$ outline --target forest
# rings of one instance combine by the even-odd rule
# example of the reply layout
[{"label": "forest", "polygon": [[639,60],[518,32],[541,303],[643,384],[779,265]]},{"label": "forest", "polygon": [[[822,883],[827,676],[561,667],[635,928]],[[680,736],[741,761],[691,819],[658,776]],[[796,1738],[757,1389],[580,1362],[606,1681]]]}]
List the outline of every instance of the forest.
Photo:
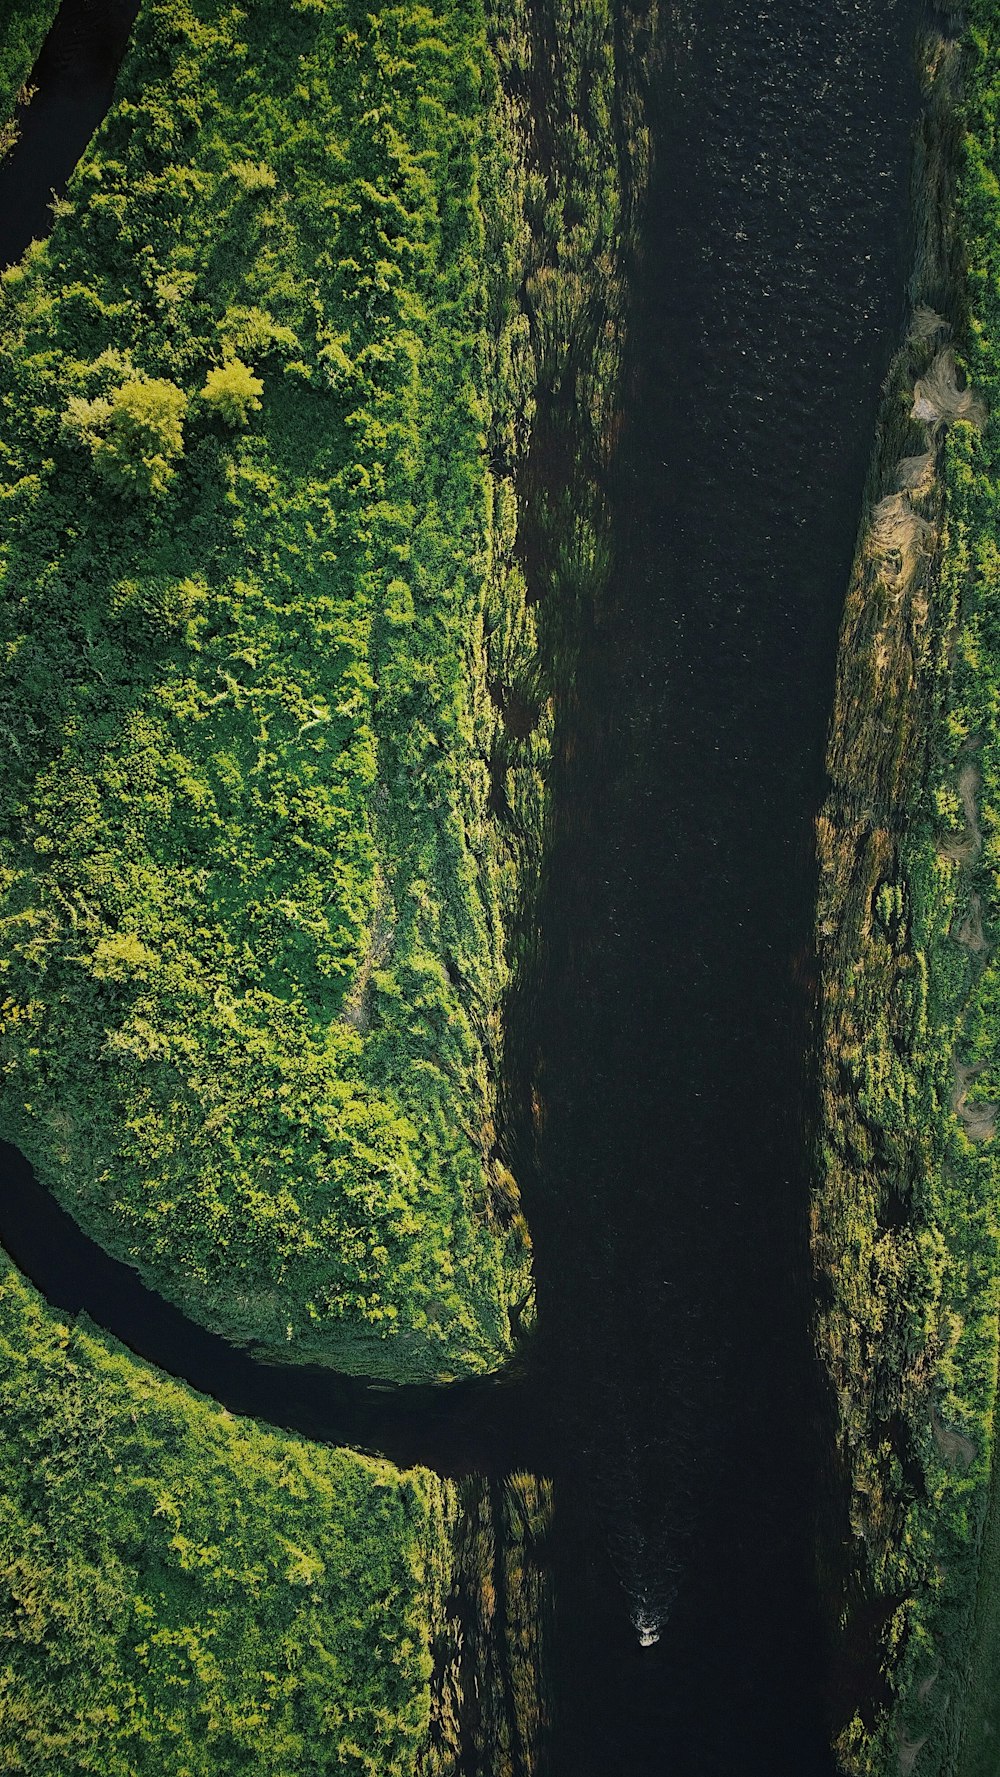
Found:
[{"label": "forest", "polygon": [[[491,12],[475,0],[360,8],[351,0],[145,0],[108,117],[52,211],[52,231],[0,280],[0,636],[4,657],[0,815],[0,1128],[88,1232],[198,1321],[260,1352],[401,1382],[498,1369],[533,1322],[531,1252],[505,1115],[507,1007],[527,950],[543,840],[556,678],[572,702],[574,629],[608,573],[603,484],[619,422],[628,202],[647,170],[641,108],[617,81],[634,19],[599,0]],[[849,1777],[996,1777],[992,1717],[1000,1666],[1000,1477],[994,1462],[1000,1311],[1000,971],[1000,186],[997,176],[1000,39],[995,0],[971,0],[961,42],[927,30],[911,328],[890,372],[845,622],[820,839],[820,1104],[812,1242],[822,1296],[816,1341],[832,1386],[847,1507],[843,1548],[824,1547],[832,1665],[845,1674],[836,1756]],[[0,1771],[67,1774],[351,1771],[444,1777],[462,1756],[498,1773],[534,1770],[548,1718],[538,1675],[549,1629],[543,1568],[552,1490],[532,1475],[454,1484],[240,1421],[142,1364],[86,1322],[66,1325],[11,1268],[0,1282],[2,1457]],[[0,26],[0,115],[11,119],[55,7],[17,0]]]},{"label": "forest", "polygon": [[57,0],[8,0],[6,16],[0,29],[0,153],[6,152],[12,144],[16,133],[14,118],[18,99],[26,88],[36,57],[57,9]]},{"label": "forest", "polygon": [[60,1322],[8,1266],[0,1284],[0,1496],[0,1771],[109,1777],[212,1777],[221,1771],[281,1774],[327,1769],[330,1742],[337,1746],[338,1768],[369,1777],[409,1777],[427,1740],[430,1703],[431,1643],[452,1579],[451,1534],[456,1512],[455,1487],[422,1470],[404,1475],[383,1463],[257,1428],[168,1381],[84,1326]]},{"label": "forest", "polygon": [[[121,83],[116,152],[62,204],[57,233],[79,212],[75,241],[36,249],[3,288],[5,650],[12,667],[7,756],[28,765],[19,788],[6,784],[6,818],[37,785],[36,859],[46,860],[45,827],[63,864],[28,890],[22,859],[6,856],[7,932],[47,931],[50,943],[20,951],[6,987],[5,1017],[25,1012],[42,1036],[48,964],[61,981],[48,1013],[90,1021],[91,1083],[98,1050],[125,1033],[118,1066],[137,1065],[126,1034],[151,1016],[201,1060],[183,1082],[167,1059],[140,1118],[149,1137],[162,1117],[190,1118],[194,1073],[202,1090],[237,1046],[237,1012],[225,1006],[225,973],[251,957],[252,916],[224,945],[213,934],[205,884],[222,869],[202,788],[234,744],[225,809],[269,810],[257,874],[277,894],[306,893],[336,812],[372,834],[349,763],[374,748],[373,731],[332,707],[373,691],[363,654],[373,632],[370,609],[329,675],[321,657],[331,625],[333,467],[308,460],[294,430],[314,409],[278,395],[281,462],[248,429],[290,354],[291,331],[249,295],[312,318],[322,326],[312,290],[282,305],[275,266],[298,230],[275,213],[276,257],[250,294],[240,264],[219,267],[221,295],[176,319],[204,271],[185,268],[154,329],[157,287],[193,235],[163,226],[181,140],[161,133],[165,87],[187,53],[187,82],[214,100],[205,68],[232,75],[231,40],[183,7],[152,13]],[[337,1768],[403,1777],[426,1759],[431,1732],[433,1648],[454,1580],[457,1495],[452,1484],[244,1423],[150,1370],[87,1326],[63,1324],[8,1265],[0,1287],[4,1518],[0,1535],[0,1770],[30,1774],[282,1772]],[[391,1138],[385,1103],[354,1076],[331,1094],[331,1043],[304,992],[290,995],[281,1054],[280,991],[259,999],[244,1071],[258,1064],[273,1026],[277,1076],[272,1117],[296,1065],[328,1107],[338,1158]],[[41,1114],[62,1121],[61,1182],[72,1199],[86,1158],[71,1128],[110,1110],[101,1145],[114,1166],[144,1138],[119,1126],[104,1092],[44,1102],[45,1047],[65,1041],[50,1028],[29,1060]],[[275,752],[258,751],[259,781],[240,789],[238,720],[221,729],[211,701],[220,685],[245,712],[244,695],[219,677],[259,621],[254,734],[274,732]],[[5,116],[28,73],[53,7],[10,8],[0,44]],[[307,721],[347,755],[339,790],[315,787],[324,753],[314,740],[294,755],[295,730]],[[227,573],[240,549],[252,513],[257,592],[242,612]],[[102,760],[88,806],[42,809],[65,768],[72,781]],[[125,187],[147,151],[149,184],[124,253]],[[277,1111],[270,1164],[288,1166],[298,1121]],[[217,326],[232,307],[256,335],[238,356]],[[208,205],[228,165],[223,131],[201,179]],[[234,1111],[232,1079],[214,1153],[216,1182],[233,1152],[222,1133]],[[174,802],[206,811],[201,833],[168,819]],[[122,1209],[121,1182],[103,1195],[106,1237]],[[168,1177],[170,1144],[161,1133],[144,1150]],[[216,1035],[199,1046],[193,1006],[219,1021]],[[350,882],[329,914],[329,933],[344,928]],[[301,554],[303,599],[292,601],[288,563]],[[102,217],[88,208],[97,187],[119,195]],[[187,1235],[193,1251],[216,1235],[195,1217]],[[288,1052],[296,1032],[314,1031],[313,1054]],[[169,608],[189,570],[194,606]],[[46,451],[36,441],[23,399],[36,403]],[[129,114],[129,80],[153,102]],[[62,307],[70,259],[79,306]],[[130,563],[130,610],[113,608]],[[23,1029],[6,1055],[16,1078]],[[208,253],[210,208],[204,209],[200,248]],[[201,441],[187,415],[201,401]]]}]

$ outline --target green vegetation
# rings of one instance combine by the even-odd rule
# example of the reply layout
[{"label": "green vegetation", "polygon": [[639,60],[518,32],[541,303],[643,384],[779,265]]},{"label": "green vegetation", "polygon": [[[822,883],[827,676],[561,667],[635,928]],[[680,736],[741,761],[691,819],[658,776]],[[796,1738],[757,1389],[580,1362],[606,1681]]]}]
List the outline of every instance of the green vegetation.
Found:
[{"label": "green vegetation", "polygon": [[514,550],[513,472],[528,436],[534,357],[514,299],[520,279],[519,154],[476,0],[358,11],[351,0],[273,0],[243,12],[221,0],[147,0],[119,83],[119,101],[75,173],[50,238],[3,278],[0,374],[0,571],[3,575],[2,1126],[91,1232],[197,1317],[235,1338],[399,1379],[494,1366],[510,1350],[509,1310],[529,1297],[528,1244],[513,1182],[495,1152],[494,1107],[510,934],[537,817],[547,721],[519,691],[536,646]]},{"label": "green vegetation", "polygon": [[966,1664],[962,1674],[963,1688],[959,1704],[958,1751],[950,1766],[959,1777],[995,1777],[997,1766],[997,1703],[1000,1692],[1000,1501],[1000,1468],[994,1463],[990,1498],[981,1547],[975,1611],[967,1641]]},{"label": "green vegetation", "polygon": [[4,15],[0,22],[0,158],[12,146],[17,134],[12,118],[42,44],[58,8],[59,0],[5,0]]},{"label": "green vegetation", "polygon": [[[111,115],[74,177],[51,237],[3,280],[0,373],[0,569],[3,575],[3,1127],[90,1231],[198,1317],[235,1336],[395,1378],[495,1364],[508,1348],[508,1308],[528,1299],[526,1239],[492,1125],[515,914],[537,861],[551,706],[515,549],[515,475],[528,519],[520,540],[546,627],[546,659],[571,661],[574,618],[599,591],[603,570],[601,476],[614,437],[630,203],[647,164],[637,84],[651,16],[565,0],[492,18],[470,4],[360,11],[337,0],[268,0],[244,10],[216,0],[147,0]],[[57,1776],[340,1771],[446,1777],[460,1756],[498,1777],[536,1771],[546,1721],[544,1548],[551,1489],[528,1476],[452,1486],[235,1421],[85,1328],[66,1328],[12,1271],[0,1282],[0,1419],[3,1431],[0,1770]]]},{"label": "green vegetation", "polygon": [[[1000,1169],[995,1128],[1000,1092],[1000,784],[1000,285],[1000,211],[994,122],[1000,89],[1000,17],[994,0],[975,0],[964,46],[928,45],[930,96],[923,141],[923,228],[913,332],[890,381],[870,512],[848,605],[830,763],[835,786],[820,829],[823,882],[819,924],[824,986],[823,1123],[815,1250],[830,1290],[819,1338],[835,1384],[844,1463],[850,1481],[854,1568],[840,1627],[863,1692],[882,1671],[888,1694],[874,1709],[863,1694],[837,1745],[848,1773],[941,1773],[969,1777],[997,1769],[982,1700],[998,1698],[1000,1523],[987,1508],[993,1459],[1000,1300]],[[955,315],[961,352],[956,376],[955,343],[939,308]]]},{"label": "green vegetation", "polygon": [[121,97],[74,176],[51,237],[3,279],[0,438],[4,776],[0,847],[2,1126],[88,1229],[194,1315],[237,1339],[398,1379],[494,1366],[510,1351],[510,1313],[531,1303],[527,1237],[494,1125],[514,922],[537,850],[551,713],[515,546],[514,476],[522,473],[538,387],[549,415],[524,543],[550,628],[549,658],[603,573],[599,473],[613,435],[628,197],[646,167],[640,108],[624,73],[647,16],[623,17],[618,45],[607,1],[493,19],[491,46],[476,2],[359,14],[347,3],[261,5],[246,17],[220,0],[148,0],[119,83]]},{"label": "green vegetation", "polygon": [[61,1323],[8,1267],[0,1285],[0,1722],[0,1770],[25,1777],[234,1777],[237,1772],[292,1777],[336,1769],[363,1777],[412,1777],[429,1735],[432,1624],[442,1619],[451,1583],[455,1488],[420,1470],[403,1475],[382,1463],[260,1430],[160,1377],[103,1338]]}]

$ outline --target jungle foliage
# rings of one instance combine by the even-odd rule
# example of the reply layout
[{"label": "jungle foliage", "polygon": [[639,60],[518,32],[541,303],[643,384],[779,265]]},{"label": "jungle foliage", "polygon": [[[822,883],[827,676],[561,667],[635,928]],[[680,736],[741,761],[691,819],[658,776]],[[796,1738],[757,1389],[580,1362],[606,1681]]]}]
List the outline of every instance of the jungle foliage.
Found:
[{"label": "jungle foliage", "polygon": [[1000,192],[996,118],[1000,87],[1000,25],[995,0],[974,0],[964,44],[928,43],[929,104],[921,146],[922,237],[913,332],[890,378],[870,514],[848,604],[829,766],[835,787],[819,830],[822,873],[819,937],[823,968],[822,1121],[815,1246],[827,1293],[818,1335],[836,1390],[854,1549],[839,1632],[862,1695],[837,1744],[844,1771],[888,1777],[911,1771],[973,1777],[995,1769],[995,1738],[985,1750],[1000,1677],[996,1631],[1000,1525],[989,1500],[994,1459],[1000,1289],[1000,1176],[996,1124],[1000,1097],[1000,613]]},{"label": "jungle foliage", "polygon": [[534,653],[533,623],[516,561],[512,470],[528,438],[534,358],[516,298],[522,271],[518,152],[477,0],[359,10],[352,0],[268,0],[246,12],[219,0],[148,0],[120,77],[118,101],[75,173],[51,235],[3,278],[0,368],[0,571],[2,578],[3,1127],[98,1240],[138,1263],[148,1281],[227,1335],[398,1378],[492,1366],[510,1349],[509,1310],[529,1295],[527,1241],[512,1181],[497,1157],[493,1116],[510,932],[547,741],[543,711],[509,724]]},{"label": "jungle foliage", "polygon": [[24,1777],[236,1777],[292,1777],[334,1769],[367,1777],[412,1777],[429,1732],[432,1631],[450,1587],[455,1489],[424,1471],[401,1474],[386,1464],[260,1429],[164,1379],[103,1337],[61,1323],[8,1266],[0,1283],[0,1768]]}]

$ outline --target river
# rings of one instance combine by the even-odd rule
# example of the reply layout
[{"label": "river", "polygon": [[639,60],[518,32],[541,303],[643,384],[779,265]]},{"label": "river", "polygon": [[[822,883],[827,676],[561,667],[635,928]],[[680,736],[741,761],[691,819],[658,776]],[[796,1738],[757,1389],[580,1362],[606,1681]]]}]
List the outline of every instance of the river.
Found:
[{"label": "river", "polygon": [[[547,1762],[556,1777],[823,1777],[828,1771],[829,1659],[816,1577],[817,1529],[832,1426],[811,1346],[808,1226],[813,1019],[814,819],[824,793],[823,757],[842,608],[882,379],[901,323],[908,254],[909,139],[916,113],[914,0],[683,0],[664,8],[665,59],[653,103],[654,179],[633,281],[634,312],[622,443],[610,485],[615,565],[604,601],[585,625],[571,722],[564,709],[553,790],[556,815],[541,912],[541,965],[520,1002],[512,1042],[545,1105],[545,1125],[523,1185],[536,1247],[540,1334],[527,1380],[398,1394],[308,1371],[267,1371],[190,1326],[50,1213],[9,1151],[0,1235],[51,1300],[87,1311],[151,1358],[240,1410],[457,1473],[532,1464],[555,1474],[553,1730]],[[59,138],[75,159],[67,113],[41,112],[41,92],[0,194],[39,156],[34,222],[0,201],[0,247],[9,261],[44,224],[44,196],[64,178],[44,156]],[[629,1613],[659,1619],[659,1642],[641,1649]]]},{"label": "river", "polygon": [[[814,1021],[814,842],[838,635],[882,381],[902,322],[909,257],[910,140],[919,102],[913,62],[918,10],[906,0],[703,0],[667,9],[668,61],[653,93],[654,181],[636,270],[625,431],[612,485],[615,571],[582,653],[574,716],[553,789],[559,820],[542,917],[546,961],[535,994],[545,1135],[526,1206],[537,1249],[540,1322],[579,1477],[556,1491],[557,1726],[553,1766],[560,1777],[623,1771],[639,1777],[819,1777],[829,1770],[830,1659],[816,1575],[818,1529],[833,1432],[811,1345],[812,1284],[808,1248]],[[657,1646],[641,1649],[616,1599],[618,1574],[655,1614],[677,1589]]]}]

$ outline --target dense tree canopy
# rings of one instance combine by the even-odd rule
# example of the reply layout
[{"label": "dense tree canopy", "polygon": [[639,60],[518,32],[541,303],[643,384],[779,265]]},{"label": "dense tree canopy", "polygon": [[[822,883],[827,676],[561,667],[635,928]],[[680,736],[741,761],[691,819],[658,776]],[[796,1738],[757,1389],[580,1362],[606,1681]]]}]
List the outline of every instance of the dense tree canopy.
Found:
[{"label": "dense tree canopy", "polygon": [[226,1332],[398,1377],[496,1365],[509,1347],[508,1308],[528,1291],[527,1238],[493,1144],[499,1020],[519,871],[504,775],[503,680],[533,647],[514,545],[510,465],[524,431],[531,362],[515,307],[516,180],[480,11],[474,0],[358,11],[352,0],[267,0],[247,11],[218,0],[147,0],[109,118],[76,171],[51,236],[3,279],[0,361],[0,531],[2,706],[3,1125],[88,1227],[198,1316]]},{"label": "dense tree canopy", "polygon": [[24,88],[52,20],[57,10],[59,0],[5,0],[4,15],[0,22],[0,156],[8,149],[16,136],[12,121],[18,97]]}]

